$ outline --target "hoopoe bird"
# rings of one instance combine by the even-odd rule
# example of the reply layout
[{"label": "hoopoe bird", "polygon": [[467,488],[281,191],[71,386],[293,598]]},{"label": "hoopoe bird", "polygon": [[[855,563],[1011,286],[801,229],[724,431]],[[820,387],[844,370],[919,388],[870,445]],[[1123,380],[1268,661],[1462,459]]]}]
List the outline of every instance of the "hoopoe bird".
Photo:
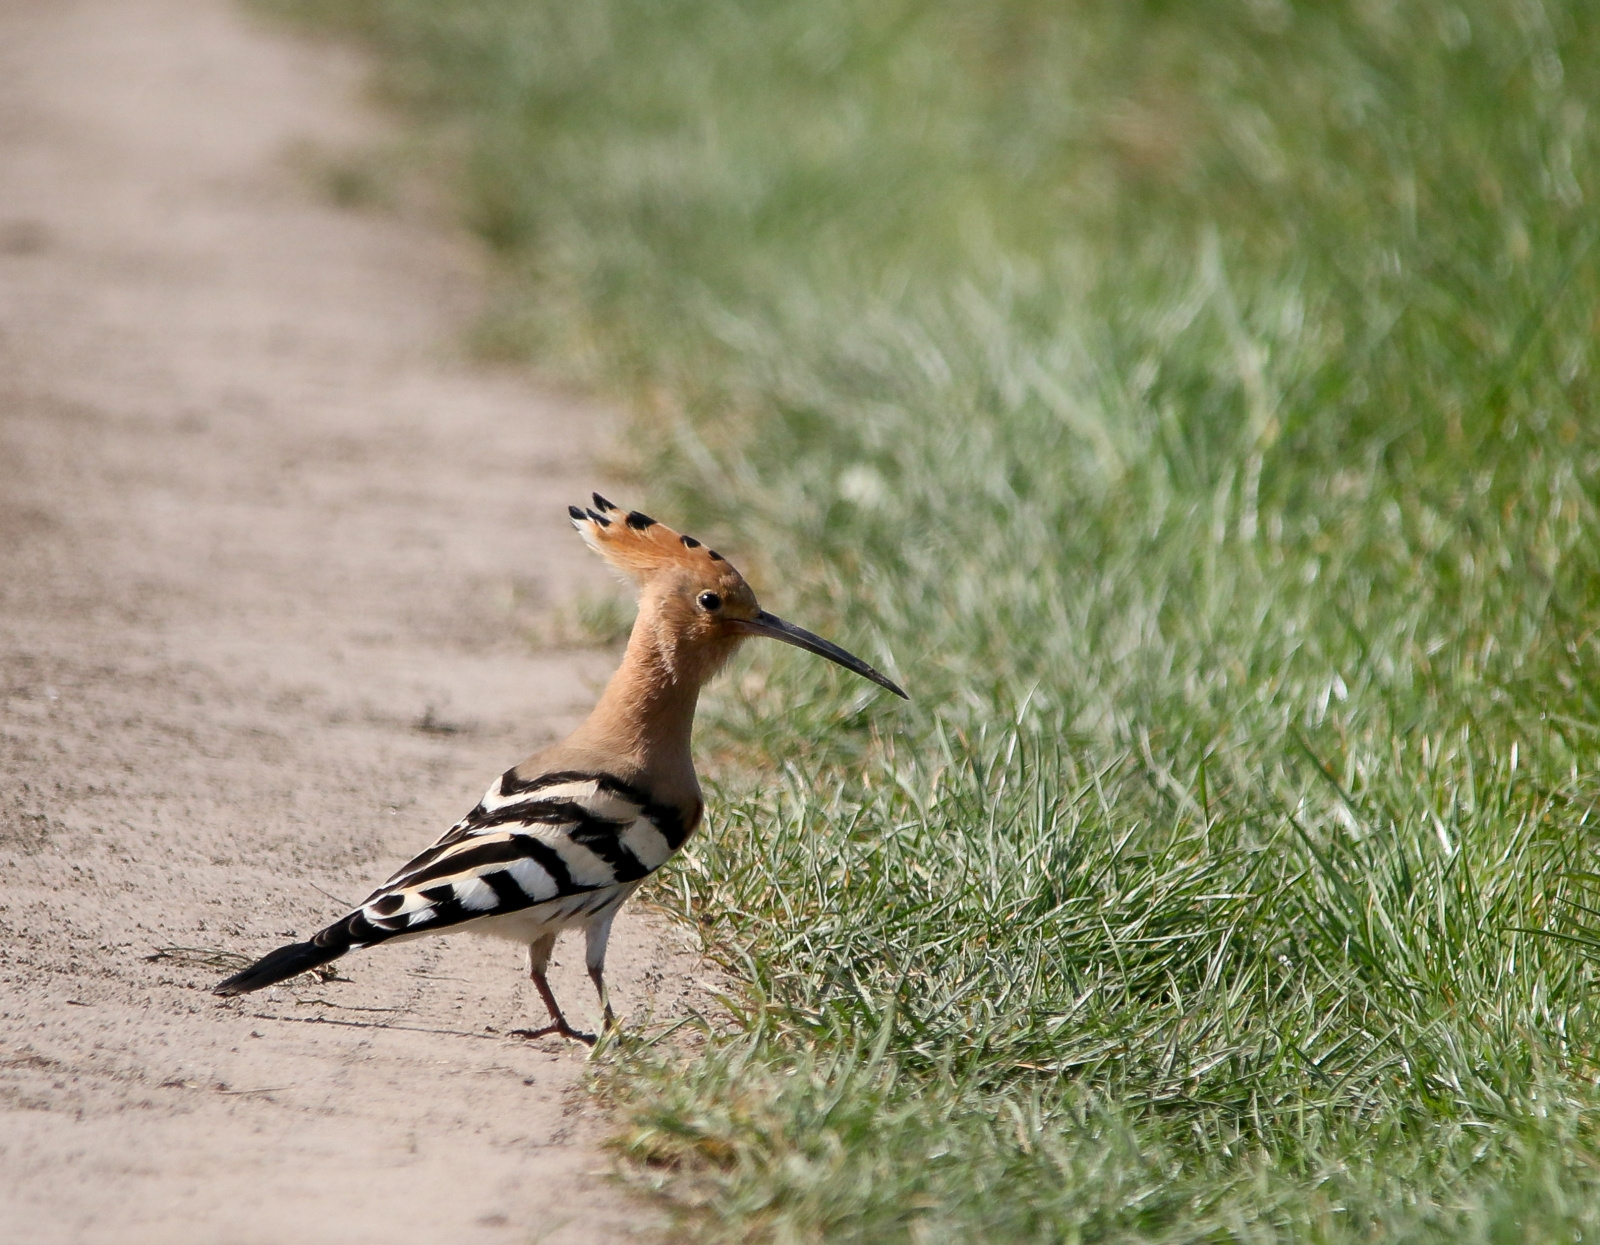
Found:
[{"label": "hoopoe bird", "polygon": [[571,928],[585,931],[587,969],[598,993],[607,1029],[615,1023],[604,980],[606,949],[614,917],[638,886],[676,853],[701,822],[704,806],[689,747],[698,694],[748,636],[773,638],[827,658],[906,699],[897,684],[846,650],[763,610],[743,577],[718,553],[636,511],[626,513],[596,493],[593,508],[569,507],[572,522],[588,545],[638,584],[639,608],[624,658],[589,717],[568,738],[504,772],[470,812],[351,911],[303,942],[283,946],[214,987],[215,995],[234,996],[274,985],[360,948],[462,930],[509,938],[527,945],[530,975],[550,1016],[548,1025],[511,1033],[528,1039],[554,1033],[592,1045],[596,1038],[569,1025],[545,977],[558,935]]}]

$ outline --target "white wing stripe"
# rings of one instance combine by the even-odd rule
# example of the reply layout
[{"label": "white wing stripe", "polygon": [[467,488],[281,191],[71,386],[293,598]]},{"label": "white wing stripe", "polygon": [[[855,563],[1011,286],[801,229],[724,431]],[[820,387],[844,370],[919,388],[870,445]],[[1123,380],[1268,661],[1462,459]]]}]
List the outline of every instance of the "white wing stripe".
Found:
[{"label": "white wing stripe", "polygon": [[617,881],[612,868],[595,854],[569,838],[567,826],[531,827],[522,832],[541,840],[553,848],[567,868],[572,880],[577,886],[589,888],[613,885]]},{"label": "white wing stripe", "polygon": [[646,870],[654,872],[674,853],[672,847],[652,822],[641,816],[621,836],[621,844],[627,848]]},{"label": "white wing stripe", "polygon": [[525,858],[509,863],[504,869],[525,893],[536,903],[553,898],[560,892],[555,881],[545,869],[535,861]]},{"label": "white wing stripe", "polygon": [[494,890],[478,876],[453,882],[455,897],[464,909],[471,911],[487,911],[498,907],[500,901]]}]

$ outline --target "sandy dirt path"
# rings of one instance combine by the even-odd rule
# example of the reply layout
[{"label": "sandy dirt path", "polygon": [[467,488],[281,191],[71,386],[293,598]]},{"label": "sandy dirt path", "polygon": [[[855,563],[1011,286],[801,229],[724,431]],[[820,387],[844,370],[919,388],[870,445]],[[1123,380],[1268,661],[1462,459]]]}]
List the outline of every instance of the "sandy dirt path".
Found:
[{"label": "sandy dirt path", "polygon": [[[604,1122],[583,1092],[584,1052],[551,1039],[525,1045],[500,1035],[541,1014],[515,946],[466,938],[425,941],[341,961],[343,981],[301,982],[224,1004],[206,990],[223,973],[207,949],[257,953],[316,928],[471,806],[495,774],[581,717],[612,658],[534,651],[525,634],[541,608],[602,574],[564,524],[564,503],[584,497],[595,415],[458,355],[477,289],[470,247],[436,229],[324,203],[286,152],[369,142],[380,124],[358,106],[361,67],[345,53],[301,45],[218,0],[0,0],[0,1239],[36,1243],[600,1242],[657,1235],[661,1226],[605,1179]],[[633,1019],[681,1007],[695,964],[659,920],[625,912],[611,950],[615,991]],[[595,1019],[580,956],[569,950],[555,984],[581,1023]]]}]

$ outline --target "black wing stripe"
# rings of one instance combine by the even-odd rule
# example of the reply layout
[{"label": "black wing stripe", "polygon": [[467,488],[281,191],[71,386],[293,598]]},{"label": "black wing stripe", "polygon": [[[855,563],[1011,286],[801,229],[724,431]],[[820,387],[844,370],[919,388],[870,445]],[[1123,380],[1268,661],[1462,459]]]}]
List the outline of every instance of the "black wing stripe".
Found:
[{"label": "black wing stripe", "polygon": [[465,839],[471,837],[470,832],[459,824],[437,842],[414,857],[404,865],[363,901],[364,905],[372,902],[391,888],[402,883],[404,879],[436,860],[441,854]]},{"label": "black wing stripe", "polygon": [[504,870],[495,870],[480,875],[482,881],[493,889],[499,902],[495,912],[507,912],[519,910],[531,906],[535,902],[532,896],[528,895],[510,873]]},{"label": "black wing stripe", "polygon": [[676,852],[683,844],[692,828],[674,808],[664,805],[650,804],[645,807],[643,815],[655,826],[667,843],[672,852]]},{"label": "black wing stripe", "polygon": [[555,883],[558,896],[596,888],[575,884],[566,862],[553,846],[530,836],[516,836],[527,844],[527,855],[545,869]]},{"label": "black wing stripe", "polygon": [[627,845],[622,842],[620,836],[624,827],[608,822],[586,821],[570,828],[571,839],[591,852],[610,868],[618,882],[638,881],[650,872]]},{"label": "black wing stripe", "polygon": [[499,794],[503,797],[532,793],[549,787],[589,782],[595,782],[604,790],[640,805],[649,803],[648,797],[637,789],[609,774],[574,771],[559,771],[540,774],[526,779],[518,777],[514,766],[500,777]]},{"label": "black wing stripe", "polygon": [[484,914],[476,912],[468,913],[456,896],[454,887],[451,883],[423,889],[420,894],[432,904],[431,912],[432,918],[417,924],[415,913],[411,919],[418,929],[454,924]]},{"label": "black wing stripe", "polygon": [[453,878],[494,864],[504,864],[533,855],[528,849],[528,844],[535,842],[526,836],[512,836],[507,839],[496,839],[463,847],[440,859],[433,860],[420,869],[403,874],[396,885],[410,889],[441,878]]},{"label": "black wing stripe", "polygon": [[[385,903],[389,897],[384,891],[416,888],[441,879],[463,879],[473,876],[487,877],[478,871],[497,864],[508,864],[525,859],[533,861],[549,875],[556,889],[554,897],[593,890],[598,886],[576,883],[565,860],[554,846],[530,835],[512,835],[505,839],[495,839],[456,850],[443,858],[430,861],[425,867],[400,875],[394,883],[380,891],[380,899],[367,901],[375,905]],[[421,891],[425,898],[432,899],[435,889]],[[520,886],[507,874],[507,879],[521,891]],[[523,906],[536,901],[529,896]]]},{"label": "black wing stripe", "polygon": [[526,810],[525,824],[547,823],[568,826],[570,839],[591,851],[611,868],[619,882],[636,881],[651,872],[622,841],[622,836],[632,821],[625,822],[593,816],[577,803],[553,800],[512,806],[503,811]]},{"label": "black wing stripe", "polygon": [[600,790],[628,801],[641,808],[653,808],[653,803],[646,792],[610,774],[601,772],[561,771],[541,774],[527,779],[518,778],[514,768],[501,776],[498,793],[502,797],[532,793],[549,787],[590,782],[596,783]]},{"label": "black wing stripe", "polygon": [[[417,871],[431,864],[450,848],[487,830],[505,825],[560,824],[583,821],[603,822],[577,801],[566,800],[529,800],[488,811],[481,802],[464,819],[428,848],[421,852],[394,874],[364,902],[370,903],[385,891],[412,878]],[[627,823],[609,823],[621,826]],[[674,849],[682,843],[673,843]]]},{"label": "black wing stripe", "polygon": [[[586,848],[611,868],[618,882],[635,881],[651,872],[622,841],[622,836],[630,823],[596,817],[587,813],[581,805],[567,801],[537,801],[511,805],[487,815],[482,824],[489,827],[511,823],[526,825],[547,824],[566,827],[571,840]],[[453,855],[438,868],[468,857],[469,853],[462,852]]]},{"label": "black wing stripe", "polygon": [[[525,779],[519,778],[514,768],[502,775],[498,785],[500,798],[528,794],[551,787],[588,782],[594,782],[599,790],[628,801],[640,809],[641,814],[653,823],[674,852],[680,848],[693,828],[673,806],[656,803],[644,791],[609,774],[574,771],[561,771],[543,774]],[[468,815],[470,820],[498,816],[499,811],[490,813],[481,805]]]},{"label": "black wing stripe", "polygon": [[569,800],[539,800],[535,799],[502,806],[493,810],[487,810],[481,805],[468,815],[467,822],[473,831],[509,824],[560,824],[583,821],[603,821],[618,825],[628,824],[596,816],[594,812],[578,802]]}]

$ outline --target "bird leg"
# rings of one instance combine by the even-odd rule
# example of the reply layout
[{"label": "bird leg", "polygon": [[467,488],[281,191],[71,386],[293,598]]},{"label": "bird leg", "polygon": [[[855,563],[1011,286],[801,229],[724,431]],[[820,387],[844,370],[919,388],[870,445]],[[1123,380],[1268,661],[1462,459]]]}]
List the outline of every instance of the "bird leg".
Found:
[{"label": "bird leg", "polygon": [[564,1016],[547,981],[546,972],[555,941],[555,935],[550,935],[529,946],[530,976],[548,1010],[552,1023],[538,1029],[519,1029],[510,1031],[508,1036],[530,1039],[555,1034],[593,1046],[597,1041],[596,1035],[584,1033],[571,1027]]},{"label": "bird leg", "polygon": [[620,901],[606,909],[586,927],[586,963],[590,977],[596,988],[603,1013],[602,1032],[608,1032],[616,1028],[616,1019],[611,1006],[604,979],[604,963],[613,920],[621,905]]},{"label": "bird leg", "polygon": [[610,1003],[604,980],[603,965],[589,965],[589,974],[596,988],[603,1011],[603,1029],[608,1031],[616,1027],[616,1019]]},{"label": "bird leg", "polygon": [[532,970],[530,976],[546,1005],[552,1020],[550,1024],[536,1030],[520,1029],[510,1031],[509,1036],[531,1039],[555,1033],[591,1046],[597,1042],[596,1035],[585,1033],[575,1029],[569,1024],[560,1009],[543,972],[538,970]]}]

